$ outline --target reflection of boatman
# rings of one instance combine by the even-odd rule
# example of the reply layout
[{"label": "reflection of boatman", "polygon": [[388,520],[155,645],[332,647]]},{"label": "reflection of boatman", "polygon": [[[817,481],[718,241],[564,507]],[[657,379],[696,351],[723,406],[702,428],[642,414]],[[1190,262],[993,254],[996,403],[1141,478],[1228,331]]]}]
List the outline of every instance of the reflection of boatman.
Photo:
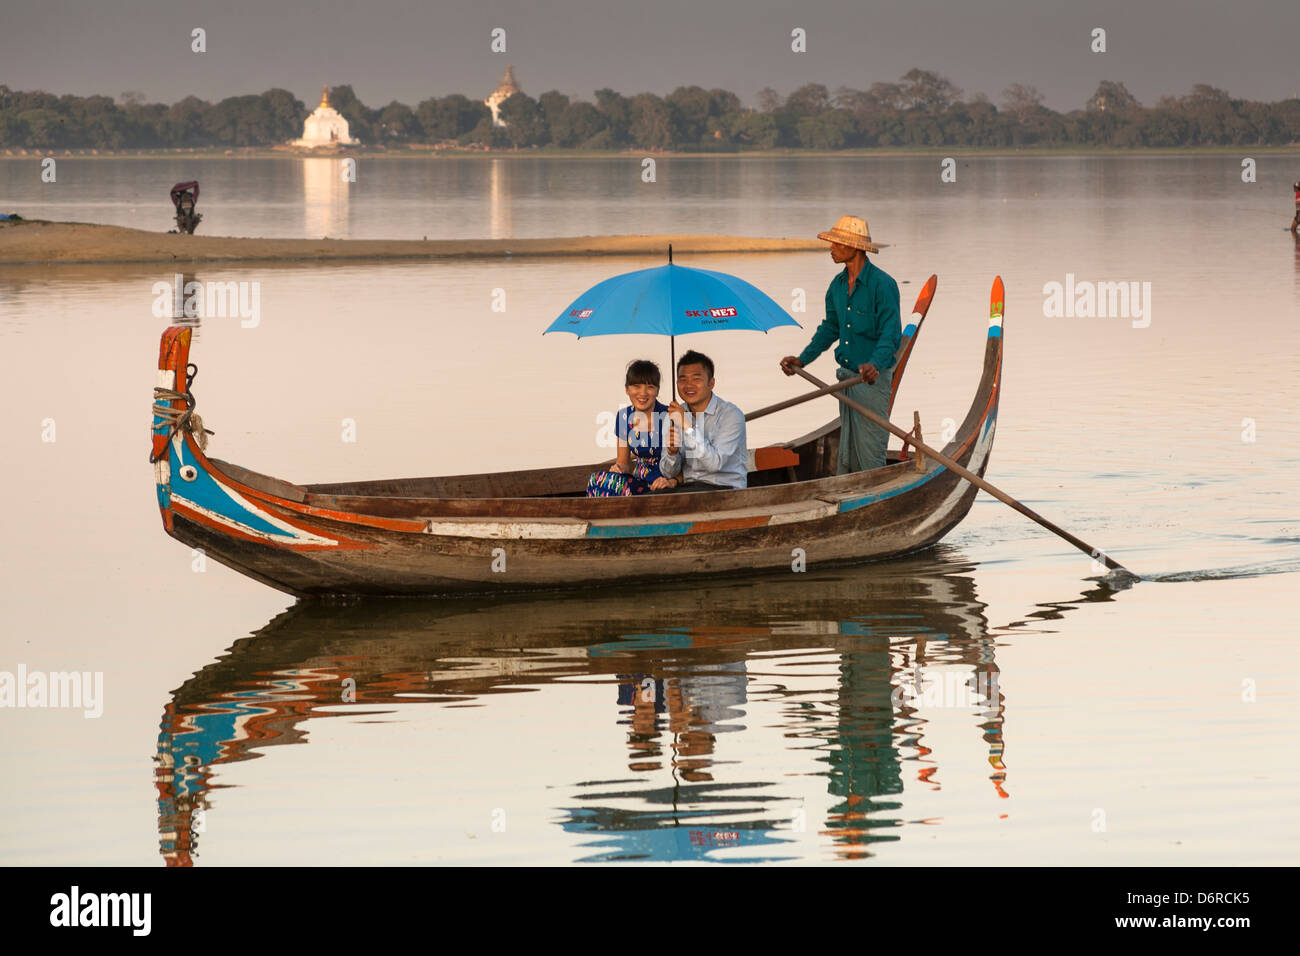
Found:
[{"label": "reflection of boatman", "polygon": [[[866,220],[860,217],[843,216],[830,231],[819,233],[817,238],[829,241],[832,260],[846,267],[830,283],[825,299],[826,316],[815,332],[810,343],[798,357],[786,356],[780,363],[787,376],[812,361],[834,343],[838,378],[842,380],[861,375],[865,382],[844,390],[843,394],[887,419],[892,388],[892,370],[901,340],[900,297],[896,281],[867,260],[866,252],[878,253],[883,246],[872,242]],[[837,475],[885,466],[888,432],[841,402],[841,411]]]},{"label": "reflection of boatman", "polygon": [[1295,195],[1295,214],[1290,229],[1293,234],[1297,234],[1300,229],[1300,182],[1296,182],[1293,187]]}]

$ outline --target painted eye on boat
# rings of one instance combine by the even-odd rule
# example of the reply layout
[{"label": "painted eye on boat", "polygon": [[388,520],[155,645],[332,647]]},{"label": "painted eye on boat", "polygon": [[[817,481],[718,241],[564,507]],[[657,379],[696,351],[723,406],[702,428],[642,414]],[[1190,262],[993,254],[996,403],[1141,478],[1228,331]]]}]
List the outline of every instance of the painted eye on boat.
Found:
[{"label": "painted eye on boat", "polygon": [[197,477],[198,472],[195,466],[186,464],[181,466],[179,470],[179,474],[182,479],[186,481],[194,481]]}]

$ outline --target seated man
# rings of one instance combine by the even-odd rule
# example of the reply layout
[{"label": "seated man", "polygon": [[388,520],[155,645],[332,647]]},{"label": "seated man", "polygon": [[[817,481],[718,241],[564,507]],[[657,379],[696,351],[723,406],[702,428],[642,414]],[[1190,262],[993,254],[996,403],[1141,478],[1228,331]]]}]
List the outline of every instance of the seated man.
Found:
[{"label": "seated man", "polygon": [[747,487],[747,463],[746,426],[744,416],[739,408],[713,394],[714,364],[707,356],[692,350],[681,356],[677,366],[677,390],[687,407],[674,401],[667,407],[672,424],[666,450],[660,459],[660,473],[686,492]]}]

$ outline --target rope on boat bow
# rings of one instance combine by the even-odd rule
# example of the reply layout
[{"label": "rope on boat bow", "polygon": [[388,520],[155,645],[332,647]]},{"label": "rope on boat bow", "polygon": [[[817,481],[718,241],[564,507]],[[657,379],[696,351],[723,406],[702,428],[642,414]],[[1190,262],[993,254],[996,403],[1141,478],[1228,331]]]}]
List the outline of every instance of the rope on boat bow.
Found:
[{"label": "rope on boat bow", "polygon": [[[207,449],[207,436],[216,433],[205,428],[200,416],[194,413],[196,402],[191,390],[192,383],[199,371],[194,363],[188,363],[186,370],[185,392],[159,386],[154,387],[153,414],[163,420],[152,428],[155,432],[169,427],[166,438],[168,444],[181,429],[193,435],[202,451]],[[150,453],[150,464],[154,463],[166,454],[165,450],[159,454]],[[186,402],[185,408],[175,408],[170,403],[177,400]]]}]

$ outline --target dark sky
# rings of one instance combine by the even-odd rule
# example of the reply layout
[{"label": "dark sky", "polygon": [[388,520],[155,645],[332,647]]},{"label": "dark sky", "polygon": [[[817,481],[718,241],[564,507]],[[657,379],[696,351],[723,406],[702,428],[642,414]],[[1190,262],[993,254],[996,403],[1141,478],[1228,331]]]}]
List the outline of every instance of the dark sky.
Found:
[{"label": "dark sky", "polygon": [[[190,93],[211,100],[283,86],[313,106],[322,83],[347,84],[371,107],[457,92],[482,97],[493,89],[509,61],[526,93],[535,96],[552,88],[587,99],[599,87],[666,94],[681,84],[730,89],[751,105],[758,90],[769,85],[783,94],[808,81],[863,89],[877,81],[893,81],[914,65],[942,73],[969,94],[982,90],[996,102],[1008,83],[1029,83],[1044,92],[1048,106],[1062,111],[1080,107],[1102,79],[1122,80],[1145,105],[1205,81],[1240,97],[1271,101],[1300,94],[1300,0],[800,0],[541,0],[527,3],[496,0],[359,0],[311,3],[276,0],[128,0],[81,2],[0,0],[0,82],[12,88],[82,94],[140,91],[151,101],[173,102]],[[499,26],[508,31],[505,55],[490,52],[490,30]],[[790,52],[790,31],[797,26],[807,30],[808,52]],[[190,53],[190,30],[207,29],[207,53]],[[1108,53],[1091,53],[1093,27],[1106,28]]]}]

